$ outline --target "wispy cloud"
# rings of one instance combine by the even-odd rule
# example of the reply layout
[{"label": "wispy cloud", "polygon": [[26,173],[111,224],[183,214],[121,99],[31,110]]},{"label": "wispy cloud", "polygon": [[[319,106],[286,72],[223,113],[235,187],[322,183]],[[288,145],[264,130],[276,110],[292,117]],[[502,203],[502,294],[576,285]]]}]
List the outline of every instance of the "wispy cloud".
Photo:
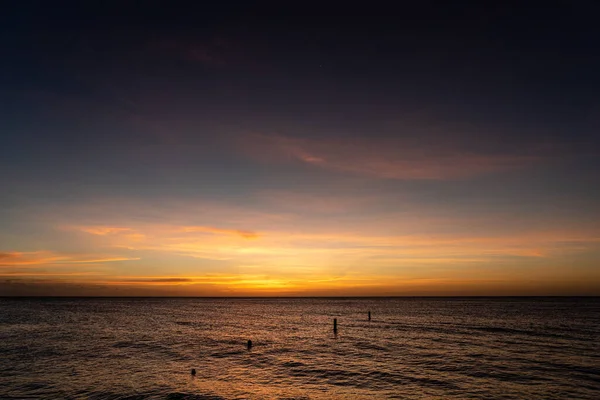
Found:
[{"label": "wispy cloud", "polygon": [[177,277],[121,277],[100,283],[114,285],[126,285],[159,286],[182,285],[205,285],[226,287],[232,289],[236,288],[258,290],[265,289],[274,290],[288,288],[298,287],[299,283],[297,279],[293,280],[280,277],[274,277],[263,274],[208,274],[203,276],[187,277],[183,278]]},{"label": "wispy cloud", "polygon": [[87,277],[100,275],[100,273],[93,271],[65,272],[55,272],[57,271],[45,272],[38,271],[32,272],[25,272],[21,271],[17,272],[4,272],[0,270],[0,277],[32,277],[36,278],[51,277]]},{"label": "wispy cloud", "polygon": [[189,284],[197,282],[197,280],[190,278],[183,278],[169,277],[165,278],[151,277],[150,278],[144,277],[138,277],[134,278],[128,278],[114,279],[109,282],[115,284],[178,284]]},{"label": "wispy cloud", "polygon": [[22,252],[13,252],[4,252],[0,253],[0,267],[7,267],[44,266],[51,266],[72,264],[106,263],[123,261],[140,260],[136,257],[123,257],[111,255],[85,254],[71,254],[48,251]]},{"label": "wispy cloud", "polygon": [[[368,263],[371,269],[386,265],[404,265],[430,263],[460,264],[466,262],[490,263],[516,257],[525,258],[553,257],[587,251],[598,246],[600,239],[599,233],[562,230],[547,231],[531,230],[517,234],[511,231],[501,234],[497,232],[493,235],[470,235],[456,232],[444,234],[378,234],[376,228],[359,232],[352,228],[319,231],[315,229],[308,230],[300,227],[290,227],[286,230],[264,230],[260,235],[253,231],[197,226],[139,225],[111,235],[99,235],[104,241],[102,245],[134,251],[147,251],[212,260],[280,266],[303,265],[321,266]],[[389,221],[390,224],[402,224],[402,219]],[[96,262],[92,259],[86,262]]]},{"label": "wispy cloud", "polygon": [[[192,282],[180,283],[157,282],[151,283],[149,278],[140,277],[122,278],[112,280],[99,280],[92,282],[70,282],[64,279],[50,278],[35,279],[6,277],[0,280],[0,292],[6,295],[29,296],[35,295],[68,296],[92,295],[103,296],[140,296],[157,295],[180,296],[250,296],[255,295],[315,296],[434,295],[549,295],[597,295],[600,291],[597,278],[584,280],[580,277],[545,277],[539,280],[517,281],[508,277],[479,277],[463,278],[441,277],[409,277],[398,275],[370,277],[350,276],[317,277],[305,280],[291,279],[273,279],[266,276],[211,276],[206,279],[190,278]],[[166,277],[157,279],[178,279]]]},{"label": "wispy cloud", "polygon": [[82,227],[77,227],[74,229],[78,229],[84,232],[89,233],[95,235],[102,235],[100,236],[115,234],[120,234],[126,232],[130,232],[132,229],[123,227],[103,226],[84,226]]},{"label": "wispy cloud", "polygon": [[188,238],[191,234],[226,236],[240,237],[246,239],[256,239],[260,237],[259,233],[250,230],[221,228],[210,226],[188,225],[177,226],[177,225],[138,224],[135,228],[131,227],[93,226],[77,226],[68,228],[97,236],[108,237],[106,238],[114,237],[135,242],[140,242],[150,237],[163,236],[177,237],[183,235]]},{"label": "wispy cloud", "polygon": [[[97,249],[90,252],[5,252],[0,254],[0,264],[11,279],[52,277],[123,289],[146,287],[160,293],[199,294],[324,293],[329,289],[343,293],[344,288],[352,288],[348,293],[377,293],[377,289],[392,283],[406,289],[414,279],[436,278],[444,282],[453,279],[474,280],[494,270],[495,278],[517,281],[525,280],[522,270],[536,271],[526,277],[547,277],[549,264],[565,263],[574,256],[584,259],[600,248],[600,232],[593,225],[544,223],[533,220],[503,225],[502,215],[464,216],[421,208],[407,200],[407,210],[399,212],[393,200],[390,208],[377,197],[359,197],[345,200],[350,192],[324,192],[323,202],[317,193],[272,190],[259,192],[245,204],[234,207],[226,202],[213,205],[189,201],[160,202],[160,207],[142,202],[123,206],[115,201],[101,202],[112,206],[79,213],[71,211],[52,221],[63,236],[62,247]],[[261,211],[263,208],[298,212],[283,219]],[[337,200],[348,217],[337,214],[333,224],[326,214],[336,211]],[[442,283],[420,281],[419,285],[441,288]],[[87,271],[98,272],[98,275],[57,275]],[[124,261],[143,258],[144,263]],[[381,212],[372,214],[373,208],[382,208]],[[586,271],[572,275],[585,276]]]},{"label": "wispy cloud", "polygon": [[425,145],[415,140],[397,139],[338,139],[332,138],[312,139],[274,135],[253,134],[243,138],[244,150],[259,159],[277,162],[289,162],[294,161],[320,168],[371,177],[387,179],[414,180],[431,180],[454,179],[519,168],[541,161],[542,155],[535,149],[523,149],[519,152],[507,153],[481,152],[470,150],[460,143],[429,143]]},{"label": "wispy cloud", "polygon": [[205,226],[184,226],[178,229],[179,231],[188,233],[191,232],[195,232],[208,233],[222,235],[229,235],[240,236],[247,239],[255,239],[259,237],[259,234],[255,232],[246,230],[230,229],[217,228],[213,227]]}]

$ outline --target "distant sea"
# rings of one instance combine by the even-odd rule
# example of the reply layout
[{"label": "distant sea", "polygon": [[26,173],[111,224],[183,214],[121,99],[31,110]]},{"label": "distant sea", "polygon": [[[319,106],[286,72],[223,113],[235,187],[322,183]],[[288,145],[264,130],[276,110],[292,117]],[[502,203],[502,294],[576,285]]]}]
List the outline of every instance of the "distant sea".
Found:
[{"label": "distant sea", "polygon": [[[0,399],[393,399],[431,398],[490,399],[600,399],[600,298],[276,298],[272,299],[238,298],[0,298]],[[339,325],[337,335],[333,331],[334,317]],[[252,340],[253,348],[247,349],[247,340]]]}]

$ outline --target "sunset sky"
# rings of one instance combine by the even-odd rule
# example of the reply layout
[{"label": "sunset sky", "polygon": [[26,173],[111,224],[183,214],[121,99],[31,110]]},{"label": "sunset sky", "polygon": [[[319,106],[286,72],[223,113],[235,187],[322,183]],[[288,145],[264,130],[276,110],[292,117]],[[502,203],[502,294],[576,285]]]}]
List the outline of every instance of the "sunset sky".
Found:
[{"label": "sunset sky", "polygon": [[354,9],[279,9],[244,6],[177,6],[175,2],[129,2],[30,2],[12,7],[0,19],[0,295],[348,296],[379,295],[600,295],[600,34],[593,2],[567,1],[539,10],[505,2],[492,8],[465,2],[416,2],[395,11]]}]

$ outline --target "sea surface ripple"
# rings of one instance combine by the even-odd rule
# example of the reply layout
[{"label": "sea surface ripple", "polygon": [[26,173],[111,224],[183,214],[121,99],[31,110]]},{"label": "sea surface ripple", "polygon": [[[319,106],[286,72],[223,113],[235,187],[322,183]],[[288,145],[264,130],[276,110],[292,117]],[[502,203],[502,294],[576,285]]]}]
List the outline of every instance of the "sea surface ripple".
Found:
[{"label": "sea surface ripple", "polygon": [[[495,399],[600,399],[600,298],[280,298],[272,299],[138,298],[4,298],[0,300],[0,399],[9,399],[275,399],[397,399],[428,398]],[[333,333],[333,318],[338,318],[338,334]],[[245,347],[249,338],[254,343],[250,351]],[[370,309],[372,320],[366,318]]]}]

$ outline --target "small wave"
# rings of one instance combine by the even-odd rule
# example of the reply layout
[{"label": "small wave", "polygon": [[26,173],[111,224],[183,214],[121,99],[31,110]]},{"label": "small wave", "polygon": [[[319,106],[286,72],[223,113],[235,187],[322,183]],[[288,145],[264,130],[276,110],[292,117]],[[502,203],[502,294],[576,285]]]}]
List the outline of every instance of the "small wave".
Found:
[{"label": "small wave", "polygon": [[175,392],[177,393],[171,393],[166,396],[166,400],[224,400],[224,398],[218,396],[208,395],[191,394],[185,393]]},{"label": "small wave", "polygon": [[248,351],[242,350],[238,350],[234,351],[231,351],[215,352],[211,354],[210,353],[210,357],[217,358],[225,358],[240,355],[245,353]]},{"label": "small wave", "polygon": [[142,351],[147,354],[160,354],[174,360],[186,360],[190,357],[180,353],[167,346],[156,343],[137,342],[127,341],[123,341],[115,343],[111,346],[116,349],[121,349],[124,351]]},{"label": "small wave", "polygon": [[402,385],[407,383],[411,383],[423,386],[456,390],[460,388],[457,385],[451,382],[431,378],[411,376],[381,371],[373,371],[367,374],[372,379],[392,384]]},{"label": "small wave", "polygon": [[355,342],[355,346],[360,349],[367,350],[388,351],[388,348],[364,341],[357,341],[359,342]]},{"label": "small wave", "polygon": [[502,327],[484,327],[470,327],[471,330],[487,332],[494,333],[506,334],[523,335],[535,337],[557,338],[564,339],[571,339],[569,340],[577,339],[570,335],[547,332],[517,329]]},{"label": "small wave", "polygon": [[283,366],[288,367],[304,367],[305,365],[305,364],[300,362],[294,361],[288,361],[283,363]]},{"label": "small wave", "polygon": [[153,392],[148,392],[132,394],[126,394],[111,392],[87,392],[89,393],[81,392],[77,398],[86,398],[92,400],[165,400],[163,399],[172,400],[225,400],[225,398],[215,395],[179,392],[163,393],[165,392],[151,391]]}]

